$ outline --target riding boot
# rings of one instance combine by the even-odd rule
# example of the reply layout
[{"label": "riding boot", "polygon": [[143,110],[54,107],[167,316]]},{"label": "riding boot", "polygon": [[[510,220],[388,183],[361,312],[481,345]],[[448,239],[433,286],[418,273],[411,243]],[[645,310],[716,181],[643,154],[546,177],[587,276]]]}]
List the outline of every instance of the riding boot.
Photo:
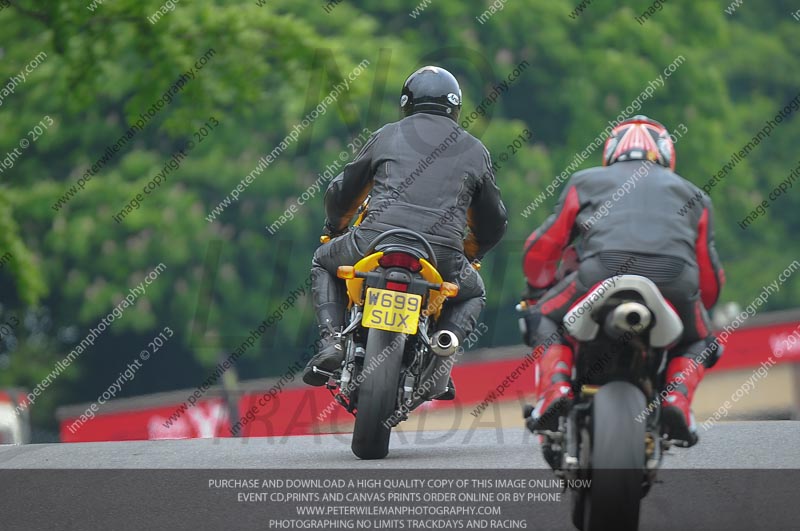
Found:
[{"label": "riding boot", "polygon": [[699,438],[696,431],[696,425],[693,413],[691,411],[691,404],[695,391],[701,380],[705,370],[704,366],[687,357],[676,357],[670,361],[667,367],[667,378],[665,388],[667,392],[662,409],[662,426],[664,431],[670,439],[683,442],[687,448],[696,444]]},{"label": "riding boot", "polygon": [[318,353],[310,359],[303,373],[302,378],[305,383],[312,386],[324,386],[328,379],[327,376],[314,371],[314,367],[327,372],[332,372],[340,367],[344,359],[344,351],[341,340],[336,339],[335,335],[336,331],[332,331],[326,327],[320,327],[320,347]]},{"label": "riding boot", "polygon": [[313,267],[312,272],[312,291],[316,315],[320,333],[319,349],[316,355],[311,358],[304,370],[302,378],[306,384],[314,386],[322,386],[327,382],[328,377],[313,371],[314,366],[326,372],[332,372],[340,367],[344,359],[344,350],[341,341],[336,338],[336,333],[341,330],[344,324],[344,315],[346,310],[345,301],[346,296],[343,283],[321,267]]},{"label": "riding boot", "polygon": [[531,411],[526,423],[527,427],[532,431],[537,430],[547,430],[554,431],[558,429],[559,417],[565,414],[573,398],[572,388],[570,384],[573,368],[573,352],[569,346],[561,344],[557,344],[549,346],[537,363],[537,374],[535,390],[537,395],[538,401],[535,408]]}]

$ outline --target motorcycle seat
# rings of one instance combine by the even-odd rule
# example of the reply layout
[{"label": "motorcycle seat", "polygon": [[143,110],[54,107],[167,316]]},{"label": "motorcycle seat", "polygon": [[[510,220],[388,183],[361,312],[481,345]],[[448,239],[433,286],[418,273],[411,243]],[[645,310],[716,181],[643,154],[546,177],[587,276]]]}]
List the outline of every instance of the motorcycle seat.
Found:
[{"label": "motorcycle seat", "polygon": [[[653,282],[648,278],[637,275],[621,275],[606,280],[601,283],[580,300],[568,311],[563,320],[567,332],[578,341],[590,341],[596,338],[600,329],[599,314],[606,302],[616,294],[625,291],[632,291],[640,295],[644,304],[653,315],[654,323],[649,332],[649,343],[654,348],[666,348],[675,343],[683,334],[683,325],[681,319]],[[585,301],[591,301],[591,307],[589,311],[584,310]]]}]

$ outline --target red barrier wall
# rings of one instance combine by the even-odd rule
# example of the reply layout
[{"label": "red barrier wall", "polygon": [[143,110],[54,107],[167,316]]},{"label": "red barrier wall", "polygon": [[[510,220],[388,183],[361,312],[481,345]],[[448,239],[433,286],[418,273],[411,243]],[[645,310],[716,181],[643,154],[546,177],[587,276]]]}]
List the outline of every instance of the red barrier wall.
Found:
[{"label": "red barrier wall", "polygon": [[[197,406],[188,409],[168,427],[164,425],[181,403],[97,415],[72,433],[69,427],[78,417],[64,418],[61,423],[61,438],[63,442],[215,437],[230,437],[230,427],[240,422],[240,436],[282,436],[346,430],[353,417],[333,402],[330,393],[322,388],[309,388],[292,381],[287,389],[268,399],[264,391],[244,394],[238,404],[239,418],[230,421],[221,398],[201,400]],[[756,367],[771,356],[777,363],[800,362],[800,338],[790,345],[792,334],[800,330],[800,324],[794,322],[739,329],[729,336],[722,359],[712,371],[726,371]],[[524,357],[530,350],[520,345],[519,357],[485,362],[465,363],[454,368],[453,376],[457,385],[458,397],[456,402],[432,402],[428,408],[447,408],[458,404],[470,408],[482,401],[516,369],[522,366]],[[530,391],[534,375],[534,368],[532,363],[520,373],[516,381],[511,383],[497,400],[510,399],[517,396],[516,390]],[[782,346],[784,352],[778,358],[778,349]]]}]

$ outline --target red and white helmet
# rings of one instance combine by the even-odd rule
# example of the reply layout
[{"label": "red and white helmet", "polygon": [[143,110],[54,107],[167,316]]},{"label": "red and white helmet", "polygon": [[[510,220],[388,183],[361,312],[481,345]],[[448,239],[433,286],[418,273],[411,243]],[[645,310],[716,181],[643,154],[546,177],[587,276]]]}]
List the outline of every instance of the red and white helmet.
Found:
[{"label": "red and white helmet", "polygon": [[670,169],[675,170],[675,148],[668,131],[662,124],[643,115],[638,115],[621,122],[613,129],[610,136],[605,143],[603,157],[603,166],[608,166],[619,161],[642,160],[650,160]]}]

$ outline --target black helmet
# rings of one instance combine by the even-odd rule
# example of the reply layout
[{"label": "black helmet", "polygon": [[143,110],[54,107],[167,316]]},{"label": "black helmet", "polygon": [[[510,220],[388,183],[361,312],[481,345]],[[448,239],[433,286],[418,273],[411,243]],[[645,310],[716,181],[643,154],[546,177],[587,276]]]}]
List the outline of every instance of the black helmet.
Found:
[{"label": "black helmet", "polygon": [[457,122],[462,103],[462,94],[457,80],[451,73],[444,69],[436,66],[425,66],[413,73],[405,82],[401,94],[400,105],[402,114],[406,117],[416,113],[425,113],[446,116]]}]

